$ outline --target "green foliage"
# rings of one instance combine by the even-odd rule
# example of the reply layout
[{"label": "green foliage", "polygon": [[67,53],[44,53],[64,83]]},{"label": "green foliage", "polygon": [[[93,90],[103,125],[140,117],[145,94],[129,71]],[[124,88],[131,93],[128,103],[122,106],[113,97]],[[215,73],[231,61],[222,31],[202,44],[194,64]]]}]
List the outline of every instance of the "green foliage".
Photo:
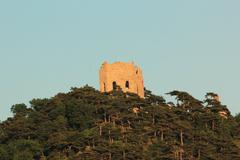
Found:
[{"label": "green foliage", "polygon": [[237,115],[236,113],[235,119],[238,124],[240,124],[240,113],[238,113]]},{"label": "green foliage", "polygon": [[0,160],[9,160],[10,158],[10,154],[8,153],[8,149],[9,150],[7,146],[0,145]]},{"label": "green foliage", "polygon": [[21,139],[13,141],[8,144],[9,150],[11,154],[12,158],[10,159],[17,160],[31,160],[35,158],[39,158],[42,152],[42,147],[37,141],[33,140],[30,140]]},{"label": "green foliage", "polygon": [[13,105],[11,108],[11,110],[14,115],[19,114],[23,114],[27,112],[27,110],[28,110],[26,105],[24,104],[15,104],[17,105]]},{"label": "green foliage", "polygon": [[[217,94],[209,92],[203,101],[198,100],[186,92],[180,91],[173,91],[167,94],[176,97],[177,103],[167,102],[163,97],[151,94],[151,91],[145,90],[145,99],[141,99],[137,95],[130,93],[123,93],[120,89],[107,93],[101,93],[90,86],[86,86],[81,88],[72,88],[68,94],[60,93],[50,99],[34,99],[30,102],[31,106],[30,108],[23,104],[16,104],[10,109],[14,113],[14,117],[0,123],[0,160],[73,160],[78,159],[93,160],[97,159],[104,160],[130,160],[143,159],[156,160],[161,159],[166,160],[193,159],[240,159],[239,139],[240,135],[240,118],[239,114],[233,117],[225,106],[211,98]],[[220,116],[219,111],[223,111],[227,113],[227,117]]]}]

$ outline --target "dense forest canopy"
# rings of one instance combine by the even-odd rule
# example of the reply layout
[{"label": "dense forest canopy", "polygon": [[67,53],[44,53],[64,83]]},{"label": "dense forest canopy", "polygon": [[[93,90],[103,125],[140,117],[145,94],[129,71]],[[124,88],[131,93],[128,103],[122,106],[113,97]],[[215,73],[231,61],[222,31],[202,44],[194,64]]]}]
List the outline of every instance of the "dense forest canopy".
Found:
[{"label": "dense forest canopy", "polygon": [[240,115],[232,116],[225,105],[213,98],[215,93],[207,93],[204,100],[200,101],[186,92],[178,91],[169,92],[168,94],[176,98],[177,103],[167,102],[163,97],[152,94],[150,90],[145,90],[145,99],[141,99],[137,95],[130,93],[123,93],[119,88],[115,91],[108,93],[101,93],[88,85],[81,88],[72,88],[69,93],[60,93],[53,97],[48,99],[33,99],[28,107],[24,104],[17,104],[12,106],[11,110],[14,116],[0,123],[0,160],[110,160],[199,160],[213,160],[217,159],[222,160],[240,160]]}]

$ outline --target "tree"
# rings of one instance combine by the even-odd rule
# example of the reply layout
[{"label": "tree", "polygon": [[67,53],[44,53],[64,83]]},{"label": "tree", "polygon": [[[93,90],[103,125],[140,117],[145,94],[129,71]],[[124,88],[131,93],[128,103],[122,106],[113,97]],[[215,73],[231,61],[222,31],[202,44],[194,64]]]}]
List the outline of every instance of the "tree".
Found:
[{"label": "tree", "polygon": [[8,153],[8,148],[6,146],[0,145],[0,160],[9,160],[10,158],[9,151]]},{"label": "tree", "polygon": [[[69,93],[60,93],[53,97],[48,99],[33,99],[30,103],[32,108],[28,108],[23,104],[17,104],[12,107],[13,116],[0,123],[0,160],[18,160],[39,159],[43,160],[50,159],[62,160],[81,159],[119,160],[152,159],[174,160],[187,159],[239,159],[240,155],[238,136],[239,122],[239,115],[233,117],[226,107],[212,97],[214,93],[208,94],[205,98],[204,103],[196,99],[187,92],[179,91],[170,92],[169,94],[176,97],[178,103],[175,106],[173,102],[166,102],[163,97],[151,94],[151,91],[145,90],[146,99],[142,99],[135,94],[122,92],[120,88],[114,91],[107,93],[102,93],[89,86],[85,86],[80,88],[72,88]],[[228,118],[222,118],[218,111],[226,111]]]},{"label": "tree", "polygon": [[28,110],[26,105],[24,104],[16,104],[11,107],[11,111],[14,115],[19,114],[26,114]]},{"label": "tree", "polygon": [[21,139],[16,141],[15,141],[9,144],[9,147],[11,151],[13,154],[13,160],[31,160],[35,158],[40,158],[42,151],[42,147],[37,141],[31,140],[27,140]]},{"label": "tree", "polygon": [[235,115],[235,119],[238,124],[240,124],[240,113],[239,113]]}]

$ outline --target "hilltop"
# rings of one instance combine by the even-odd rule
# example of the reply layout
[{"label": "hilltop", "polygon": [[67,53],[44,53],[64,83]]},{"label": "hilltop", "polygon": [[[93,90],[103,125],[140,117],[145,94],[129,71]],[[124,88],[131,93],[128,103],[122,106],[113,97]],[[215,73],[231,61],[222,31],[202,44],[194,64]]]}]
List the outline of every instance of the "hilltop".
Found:
[{"label": "hilltop", "polygon": [[220,102],[213,98],[216,93],[207,93],[205,99],[201,101],[196,99],[187,92],[177,91],[173,91],[167,94],[176,97],[177,103],[167,102],[163,97],[152,94],[151,91],[145,90],[145,99],[140,98],[138,95],[131,93],[123,93],[120,89],[107,93],[102,93],[89,86],[85,86],[81,88],[72,88],[69,93],[60,93],[53,97],[48,99],[34,99],[30,101],[30,106],[28,107],[24,104],[17,104],[12,106],[11,110],[14,116],[0,123],[0,160],[47,160],[116,160],[155,160],[159,159],[168,160],[183,160],[205,159],[209,160],[220,159],[224,160],[233,159],[240,159],[239,139],[240,135],[240,116],[233,117],[227,107]]}]

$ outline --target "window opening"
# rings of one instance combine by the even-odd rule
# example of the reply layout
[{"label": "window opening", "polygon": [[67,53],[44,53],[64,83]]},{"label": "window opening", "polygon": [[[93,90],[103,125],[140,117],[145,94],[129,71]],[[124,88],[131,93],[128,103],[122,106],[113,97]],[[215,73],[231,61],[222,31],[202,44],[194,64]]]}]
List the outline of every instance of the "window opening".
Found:
[{"label": "window opening", "polygon": [[125,86],[125,87],[129,89],[130,88],[129,81],[126,81]]},{"label": "window opening", "polygon": [[113,90],[116,90],[117,88],[117,84],[115,80],[112,85],[113,85]]},{"label": "window opening", "polygon": [[104,84],[104,92],[106,92],[106,84],[104,82],[103,86]]}]

